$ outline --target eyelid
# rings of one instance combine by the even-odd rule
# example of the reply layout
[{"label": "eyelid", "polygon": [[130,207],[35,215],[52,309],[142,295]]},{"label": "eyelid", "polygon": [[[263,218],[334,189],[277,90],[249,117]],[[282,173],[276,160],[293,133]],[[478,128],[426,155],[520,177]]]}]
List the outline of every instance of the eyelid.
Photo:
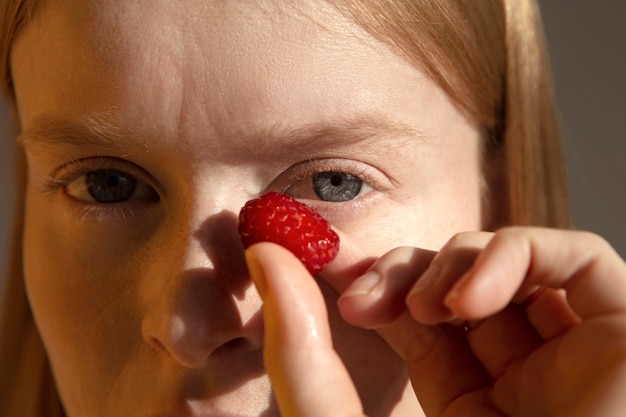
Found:
[{"label": "eyelid", "polygon": [[[116,157],[98,156],[68,161],[52,171],[50,175],[44,177],[40,184],[41,192],[51,195],[63,191],[62,205],[68,216],[77,222],[83,222],[99,224],[113,224],[143,218],[139,216],[161,199],[160,184],[145,170],[132,162]],[[102,169],[114,169],[123,171],[135,177],[137,181],[143,183],[154,191],[155,200],[137,199],[114,203],[102,203],[78,200],[64,191],[68,184],[93,171]]]},{"label": "eyelid", "polygon": [[375,191],[386,191],[393,186],[394,181],[376,168],[364,162],[347,159],[337,158],[325,158],[301,162],[291,167],[279,175],[277,179],[273,181],[269,188],[284,192],[289,188],[315,174],[323,172],[342,172],[353,175],[361,179]]},{"label": "eyelid", "polygon": [[160,195],[159,188],[159,184],[146,171],[130,161],[115,157],[98,156],[69,161],[57,168],[49,175],[45,177],[41,185],[44,192],[51,194],[66,186],[72,182],[92,171],[104,169],[116,169],[127,173],[135,177],[139,181],[146,183],[155,190],[156,195]]}]

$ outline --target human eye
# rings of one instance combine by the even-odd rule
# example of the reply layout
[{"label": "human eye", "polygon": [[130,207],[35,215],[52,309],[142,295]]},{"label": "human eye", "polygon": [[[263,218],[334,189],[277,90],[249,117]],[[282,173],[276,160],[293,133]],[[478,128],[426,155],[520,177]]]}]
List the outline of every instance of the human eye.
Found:
[{"label": "human eye", "polygon": [[365,164],[361,164],[350,161],[326,160],[322,161],[310,161],[294,168],[292,175],[297,179],[282,191],[296,198],[308,200],[317,200],[330,203],[338,203],[349,202],[365,196],[378,188],[381,180],[377,178]]},{"label": "human eye", "polygon": [[346,172],[336,171],[326,171],[316,173],[310,176],[310,184],[307,182],[301,185],[312,189],[316,197],[323,201],[330,202],[344,202],[352,200],[358,197],[363,193],[371,189],[363,180],[357,176]]},{"label": "human eye", "polygon": [[150,199],[154,196],[151,187],[137,179],[133,174],[118,169],[108,168],[104,169],[97,169],[80,175],[66,184],[65,190],[68,195],[78,200],[87,202],[108,203],[119,203],[136,199]]},{"label": "human eye", "polygon": [[141,204],[159,201],[159,194],[150,184],[147,173],[134,164],[117,158],[101,157],[95,157],[68,162],[58,169],[45,181],[44,188],[51,193],[61,190],[74,206],[82,211],[83,215],[97,213],[99,220],[107,212],[118,215],[123,214],[125,218]]}]

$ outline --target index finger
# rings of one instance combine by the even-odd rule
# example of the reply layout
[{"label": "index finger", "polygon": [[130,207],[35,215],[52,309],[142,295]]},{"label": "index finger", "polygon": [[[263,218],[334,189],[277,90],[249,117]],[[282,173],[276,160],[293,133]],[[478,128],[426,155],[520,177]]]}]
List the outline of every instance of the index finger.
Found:
[{"label": "index finger", "polygon": [[498,232],[477,259],[474,265],[450,292],[446,300],[448,307],[461,318],[481,318],[486,317],[502,309],[517,295],[519,301],[533,292],[530,288],[540,286],[565,289],[570,306],[583,319],[605,314],[626,313],[626,264],[604,239],[588,232],[512,227]]}]

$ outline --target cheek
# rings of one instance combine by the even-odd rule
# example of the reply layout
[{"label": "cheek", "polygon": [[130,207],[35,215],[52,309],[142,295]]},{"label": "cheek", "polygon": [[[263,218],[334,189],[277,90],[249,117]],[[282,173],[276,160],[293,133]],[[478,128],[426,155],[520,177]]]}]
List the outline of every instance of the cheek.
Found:
[{"label": "cheek", "polygon": [[411,240],[403,242],[431,250],[438,251],[451,237],[460,232],[480,230],[482,221],[482,203],[481,192],[482,176],[480,167],[479,144],[480,139],[475,127],[461,121],[453,125],[439,145],[432,150],[421,180],[407,196],[411,203],[402,205],[406,221],[403,228],[399,226],[399,235]]},{"label": "cheek", "polygon": [[140,341],[139,320],[132,303],[136,272],[131,263],[124,257],[116,259],[117,252],[109,248],[105,238],[100,239],[84,236],[88,232],[77,231],[70,226],[73,221],[43,199],[29,198],[26,210],[24,238],[24,268],[27,291],[37,326],[44,342],[62,397],[94,402],[76,390],[88,392],[97,397],[111,383]]},{"label": "cheek", "polygon": [[408,182],[402,191],[392,199],[383,200],[372,208],[367,214],[348,223],[339,225],[341,231],[360,241],[369,248],[365,252],[378,256],[398,246],[412,246],[437,251],[456,233],[481,229],[481,179],[477,161],[459,158],[448,157],[439,159],[439,163],[425,175],[417,175],[414,180]]}]

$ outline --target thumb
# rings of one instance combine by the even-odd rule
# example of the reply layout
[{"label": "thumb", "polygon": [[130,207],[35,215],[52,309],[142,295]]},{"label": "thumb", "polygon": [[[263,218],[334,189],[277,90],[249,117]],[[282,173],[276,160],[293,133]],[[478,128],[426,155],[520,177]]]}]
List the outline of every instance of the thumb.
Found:
[{"label": "thumb", "polygon": [[264,301],[263,312],[265,331],[264,359],[267,372],[271,380],[281,413],[285,416],[362,416],[363,412],[357,392],[341,360],[333,348],[324,299],[317,284],[302,264],[291,252],[276,244],[265,242],[250,246],[245,253],[251,277]]}]

